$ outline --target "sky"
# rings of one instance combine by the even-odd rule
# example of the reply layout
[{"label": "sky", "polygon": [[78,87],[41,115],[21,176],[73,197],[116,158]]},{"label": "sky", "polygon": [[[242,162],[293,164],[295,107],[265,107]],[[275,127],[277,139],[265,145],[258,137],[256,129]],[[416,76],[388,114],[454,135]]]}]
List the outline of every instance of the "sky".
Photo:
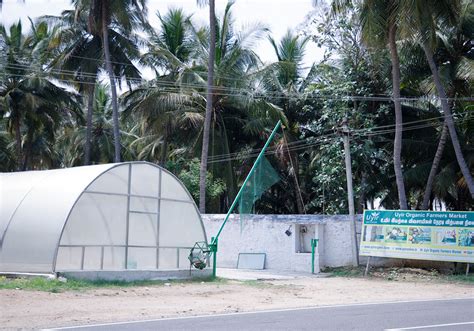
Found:
[{"label": "sky", "polygon": [[[236,23],[237,31],[242,26],[260,21],[269,28],[274,39],[278,40],[290,29],[296,30],[305,20],[306,15],[313,10],[312,0],[236,0],[232,10]],[[33,18],[44,15],[59,15],[62,10],[71,8],[70,0],[5,0],[0,15],[0,21],[7,27],[21,19],[28,26],[27,16]],[[170,8],[183,8],[188,14],[192,14],[195,22],[201,24],[207,24],[208,18],[208,7],[198,7],[195,0],[148,0],[149,20],[153,26],[158,27],[157,11],[164,13]],[[276,61],[273,48],[265,38],[257,46],[256,52],[265,63]],[[304,64],[308,68],[312,63],[322,59],[323,51],[319,49],[312,43],[308,43]],[[218,17],[222,15],[227,2],[226,0],[216,0],[216,13]]]}]

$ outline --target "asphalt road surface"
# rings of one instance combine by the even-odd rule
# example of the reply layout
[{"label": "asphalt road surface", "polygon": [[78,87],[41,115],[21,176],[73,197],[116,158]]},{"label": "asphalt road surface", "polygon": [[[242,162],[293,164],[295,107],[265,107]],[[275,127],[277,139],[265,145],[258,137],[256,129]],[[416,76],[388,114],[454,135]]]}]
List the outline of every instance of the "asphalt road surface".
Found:
[{"label": "asphalt road surface", "polygon": [[453,331],[462,330],[474,331],[474,299],[454,299],[452,300],[413,301],[386,303],[329,306],[244,313],[222,314],[203,316],[186,317],[104,324],[60,328],[55,330],[96,330],[100,331],[107,330],[236,330],[388,330],[428,330],[432,331],[447,330]]}]

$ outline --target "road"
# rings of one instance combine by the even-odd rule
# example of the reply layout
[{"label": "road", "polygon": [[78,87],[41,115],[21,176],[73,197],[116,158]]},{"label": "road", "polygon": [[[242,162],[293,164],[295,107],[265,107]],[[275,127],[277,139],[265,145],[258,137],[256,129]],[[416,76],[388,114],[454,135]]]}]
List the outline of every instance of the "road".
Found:
[{"label": "road", "polygon": [[237,330],[357,330],[450,330],[474,330],[474,299],[455,299],[449,300],[416,301],[329,306],[256,312],[209,315],[210,316],[196,316],[140,321],[59,328],[54,330],[95,330],[99,331],[110,330]]}]

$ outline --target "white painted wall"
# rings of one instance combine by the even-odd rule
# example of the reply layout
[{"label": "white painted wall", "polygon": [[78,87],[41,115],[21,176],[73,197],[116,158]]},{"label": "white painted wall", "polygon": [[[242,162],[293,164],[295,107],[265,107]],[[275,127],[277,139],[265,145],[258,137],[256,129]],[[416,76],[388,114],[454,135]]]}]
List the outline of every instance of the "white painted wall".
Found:
[{"label": "white painted wall", "polygon": [[[346,215],[323,216],[319,215],[250,215],[241,223],[238,215],[232,215],[220,236],[218,246],[217,263],[219,267],[236,268],[239,253],[266,253],[266,259],[265,268],[272,269],[302,271],[311,272],[311,253],[297,253],[301,250],[300,241],[303,240],[306,252],[308,249],[308,242],[310,238],[319,239],[318,251],[315,257],[315,272],[319,272],[319,268],[351,265],[350,218]],[[206,231],[209,239],[216,234],[223,221],[225,215],[214,215],[208,214],[202,216]],[[304,224],[307,232],[300,237],[298,231]],[[290,237],[284,233],[288,228],[292,233]]]},{"label": "white painted wall", "polygon": [[[351,254],[350,221],[349,215],[335,215],[331,216],[321,215],[248,215],[246,220],[242,222],[242,228],[238,215],[232,215],[220,236],[218,248],[218,267],[236,268],[239,253],[266,253],[265,269],[287,270],[311,272],[311,253],[297,253],[300,247],[297,230],[299,225],[305,225],[309,232],[302,238],[308,250],[308,240],[312,237],[319,239],[318,252],[315,261],[315,273],[326,267],[352,266]],[[455,264],[447,262],[395,259],[371,257],[370,266],[399,266],[429,268],[434,268],[444,270],[454,270]],[[225,215],[216,215],[208,214],[202,216],[208,239],[217,234],[219,228],[222,224]],[[357,232],[360,234],[362,215],[357,215]],[[367,257],[360,257],[360,264],[365,265]],[[289,227],[293,235],[288,236],[284,233]]]}]

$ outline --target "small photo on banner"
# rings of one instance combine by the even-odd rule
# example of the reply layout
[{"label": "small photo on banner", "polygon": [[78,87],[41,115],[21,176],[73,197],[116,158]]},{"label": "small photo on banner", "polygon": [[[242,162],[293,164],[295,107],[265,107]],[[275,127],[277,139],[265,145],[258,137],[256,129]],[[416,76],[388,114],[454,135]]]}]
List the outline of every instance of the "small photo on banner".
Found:
[{"label": "small photo on banner", "polygon": [[459,246],[470,247],[474,247],[474,229],[463,229],[459,230],[459,239],[458,244]]},{"label": "small photo on banner", "polygon": [[384,227],[383,226],[379,226],[373,225],[374,226],[369,225],[365,227],[364,226],[363,234],[363,238],[362,240],[366,242],[380,242],[384,240],[384,236],[383,231]]},{"label": "small photo on banner", "polygon": [[396,243],[400,242],[401,243],[405,243],[407,240],[407,228],[401,227],[386,227],[385,230],[385,242],[389,243],[392,242]]},{"label": "small photo on banner", "polygon": [[456,229],[449,229],[441,228],[439,229],[435,229],[434,236],[434,244],[441,245],[451,246],[456,245],[456,240],[457,236],[456,233]]},{"label": "small photo on banner", "polygon": [[413,244],[427,244],[431,243],[431,228],[427,227],[411,227],[410,226],[409,231],[408,241]]}]

